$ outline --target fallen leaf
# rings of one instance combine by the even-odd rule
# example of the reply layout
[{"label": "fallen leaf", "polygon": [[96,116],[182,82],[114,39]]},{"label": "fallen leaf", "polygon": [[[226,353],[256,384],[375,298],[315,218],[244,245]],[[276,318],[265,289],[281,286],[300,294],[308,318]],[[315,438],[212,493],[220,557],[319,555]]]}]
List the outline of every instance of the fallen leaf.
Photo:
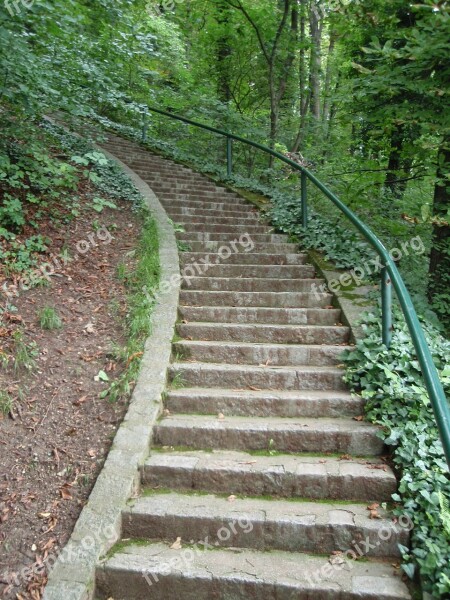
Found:
[{"label": "fallen leaf", "polygon": [[182,548],[181,537],[177,537],[176,541],[170,546],[170,549],[176,550],[180,550]]},{"label": "fallen leaf", "polygon": [[352,460],[352,458],[349,454],[345,454],[341,456],[339,460]]},{"label": "fallen leaf", "polygon": [[87,333],[91,334],[95,333],[94,323],[88,323],[84,328]]},{"label": "fallen leaf", "polygon": [[352,418],[354,419],[352,420],[358,421],[360,422],[364,420],[364,416],[357,416]]},{"label": "fallen leaf", "polygon": [[72,496],[69,490],[66,486],[62,486],[64,487],[60,488],[60,493],[63,500],[71,500],[72,498]]},{"label": "fallen leaf", "polygon": [[329,563],[333,565],[339,565],[345,563],[345,558],[344,560],[342,551],[332,551],[330,556],[328,560]]}]

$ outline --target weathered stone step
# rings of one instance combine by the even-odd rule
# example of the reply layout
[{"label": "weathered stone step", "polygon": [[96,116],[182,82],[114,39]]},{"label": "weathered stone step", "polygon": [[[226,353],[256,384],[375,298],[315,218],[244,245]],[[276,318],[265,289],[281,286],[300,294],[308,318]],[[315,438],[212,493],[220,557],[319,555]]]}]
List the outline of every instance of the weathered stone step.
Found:
[{"label": "weathered stone step", "polygon": [[[199,232],[193,233],[177,232],[176,236],[179,240],[188,242],[192,241],[193,242],[198,241],[202,242],[215,241],[225,244],[234,240],[242,234],[241,232],[231,233],[219,233]],[[252,234],[251,238],[255,243],[264,244],[280,244],[287,243],[288,237],[287,235],[282,235],[272,234]]]},{"label": "weathered stone step", "polygon": [[196,262],[199,264],[207,263],[216,263],[234,265],[276,265],[280,266],[287,265],[304,265],[307,260],[307,254],[285,254],[263,253],[255,253],[247,243],[244,247],[238,246],[239,252],[233,254],[225,258],[213,251],[209,253],[201,252],[183,252],[180,256],[180,262],[184,264]]},{"label": "weathered stone step", "polygon": [[[187,340],[199,340],[207,342],[222,341],[260,343],[291,345],[303,344],[320,345],[338,345],[348,343],[350,328],[342,326],[320,326],[255,324],[209,323],[195,322],[187,324],[177,324],[177,331],[179,335]],[[294,356],[295,348],[290,356]],[[266,359],[270,358],[270,354]]]},{"label": "weathered stone step", "polygon": [[251,211],[241,212],[207,210],[203,210],[196,208],[185,208],[176,212],[172,210],[172,220],[176,223],[181,223],[185,222],[194,223],[208,223],[225,225],[230,224],[232,225],[236,223],[241,224],[252,224],[259,225],[264,222],[261,217]]},{"label": "weathered stone step", "polygon": [[305,554],[276,551],[269,553],[248,550],[222,549],[220,540],[216,538],[211,545],[216,551],[206,550],[204,545],[177,551],[171,549],[170,544],[156,543],[128,545],[105,560],[104,564],[96,570],[96,594],[98,599],[131,600],[165,600],[176,598],[187,600],[245,600],[260,598],[266,600],[359,600],[410,600],[410,595],[406,586],[394,572],[391,563],[378,561],[362,562],[355,561],[344,565],[330,565],[328,557],[319,557]]},{"label": "weathered stone step", "polygon": [[203,291],[181,290],[180,297],[180,304],[187,306],[196,306],[200,307],[207,306],[250,307],[298,308],[315,308],[329,306],[333,298],[331,294],[325,294],[318,297],[314,293],[284,292],[247,292],[225,291]]},{"label": "weathered stone step", "polygon": [[208,387],[239,388],[250,389],[255,388],[276,390],[281,389],[300,390],[346,390],[347,388],[343,381],[343,371],[333,367],[310,367],[306,366],[292,367],[263,367],[248,365],[234,365],[207,363],[175,363],[169,368],[170,381],[178,385],[198,387]]},{"label": "weathered stone step", "polygon": [[251,205],[242,201],[240,203],[236,202],[231,197],[231,201],[221,198],[208,200],[204,198],[200,199],[168,195],[168,198],[160,198],[162,204],[167,212],[179,212],[181,208],[194,209],[211,210],[217,212],[241,212],[245,214],[254,214]]},{"label": "weathered stone step", "polygon": [[270,292],[274,293],[281,292],[303,292],[310,293],[318,290],[325,280],[317,279],[274,279],[265,278],[211,277],[186,277],[182,284],[182,288],[194,290],[217,291],[261,292]]},{"label": "weathered stone step", "polygon": [[175,195],[179,194],[183,195],[188,194],[193,194],[198,192],[202,193],[206,191],[207,195],[216,195],[218,194],[227,195],[228,191],[224,188],[205,183],[189,182],[179,182],[173,181],[169,183],[163,181],[161,182],[153,181],[147,177],[141,175],[143,179],[150,183],[153,190],[158,196],[166,193]]},{"label": "weathered stone step", "polygon": [[[189,252],[198,252],[202,253],[215,252],[220,252],[223,260],[227,260],[228,255],[230,261],[234,253],[231,248],[232,241],[240,242],[241,236],[237,235],[230,240],[224,241],[187,241],[186,244],[189,248]],[[294,243],[269,243],[265,242],[259,243],[253,239],[252,252],[269,255],[273,254],[278,255],[282,253],[291,254],[297,250],[298,245]],[[249,244],[248,236],[245,236],[245,247]],[[238,252],[239,256],[243,255],[243,252]]]},{"label": "weathered stone step", "polygon": [[238,221],[233,224],[225,224],[216,223],[218,224],[208,223],[209,224],[201,223],[191,223],[175,221],[178,226],[183,228],[186,233],[202,233],[206,230],[210,233],[230,233],[234,235],[237,233],[241,235],[247,232],[252,235],[264,233],[269,234],[274,230],[271,227],[259,224],[240,224]]},{"label": "weathered stone step", "polygon": [[271,391],[235,390],[215,388],[187,388],[169,391],[166,397],[165,406],[172,413],[215,415],[223,414],[227,416],[244,416],[267,417],[271,416],[290,417],[352,417],[362,415],[364,411],[364,403],[360,397],[345,392],[333,391],[295,391],[277,390]]},{"label": "weathered stone step", "polygon": [[341,459],[332,456],[258,455],[233,451],[217,451],[209,452],[191,450],[182,452],[177,451],[155,452],[148,458],[142,470],[142,483],[151,488],[200,491],[219,494],[253,496],[267,496],[293,498],[352,500],[366,502],[388,502],[398,486],[392,470],[378,458],[360,459],[351,458]]},{"label": "weathered stone step", "polygon": [[[343,351],[351,348],[347,346],[326,345],[314,346],[309,342],[305,345],[286,343],[257,343],[245,341],[244,337],[237,337],[237,342],[223,341],[204,341],[206,336],[198,336],[201,340],[185,340],[174,343],[174,351],[176,355],[184,360],[192,360],[196,362],[203,362],[276,366],[294,366],[298,365],[321,366],[335,365],[342,362],[341,357]],[[247,328],[256,326],[245,325]]]},{"label": "weathered stone step", "polygon": [[[221,261],[219,256],[211,256],[211,261],[210,266],[206,267],[204,272],[198,273],[197,277],[232,278],[242,278],[246,279],[263,278],[274,280],[283,279],[281,280],[292,279],[313,279],[316,271],[312,265],[236,265],[228,264],[228,261]],[[183,261],[183,266],[190,264]],[[220,264],[213,264],[218,261]],[[271,282],[276,285],[276,281]]]},{"label": "weathered stone step", "polygon": [[341,313],[340,309],[316,309],[294,308],[268,308],[205,306],[204,307],[186,306],[179,306],[179,312],[180,318],[188,323],[191,322],[239,323],[246,324],[254,323],[277,324],[304,325],[334,325],[340,321]]},{"label": "weathered stone step", "polygon": [[174,492],[141,497],[131,503],[130,507],[123,512],[123,529],[122,534],[124,538],[171,541],[179,536],[184,544],[194,544],[206,539],[215,540],[220,531],[221,547],[254,549],[264,552],[275,550],[291,552],[306,552],[312,554],[330,554],[337,551],[346,552],[353,549],[358,556],[357,545],[365,557],[400,557],[399,545],[408,546],[408,531],[392,519],[387,511],[379,509],[379,519],[371,519],[367,504],[335,504],[315,502],[295,502],[283,500],[274,501],[254,498],[237,498],[231,502],[225,498],[212,495],[184,494]]},{"label": "weathered stone step", "polygon": [[175,203],[182,203],[186,206],[191,206],[196,202],[202,204],[206,208],[219,203],[225,204],[226,206],[235,208],[238,207],[246,208],[250,205],[241,197],[231,192],[217,190],[215,191],[205,191],[201,190],[197,191],[187,189],[182,192],[178,191],[164,191],[158,192],[158,197],[163,205],[171,205]]},{"label": "weathered stone step", "polygon": [[379,428],[369,423],[343,418],[300,418],[292,419],[277,417],[260,418],[238,417],[213,418],[209,416],[187,414],[167,417],[154,426],[154,443],[163,446],[171,446],[178,447],[184,445],[197,449],[217,448],[226,450],[263,451],[273,450],[286,453],[315,452],[325,452],[359,455],[381,455],[384,449],[384,444],[378,436]]}]

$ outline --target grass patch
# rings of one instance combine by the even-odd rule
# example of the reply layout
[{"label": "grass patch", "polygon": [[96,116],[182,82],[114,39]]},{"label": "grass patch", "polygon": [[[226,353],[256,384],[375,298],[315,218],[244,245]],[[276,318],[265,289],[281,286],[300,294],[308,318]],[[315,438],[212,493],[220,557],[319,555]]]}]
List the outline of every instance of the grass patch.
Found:
[{"label": "grass patch", "polygon": [[27,343],[24,338],[24,334],[21,330],[17,330],[13,333],[14,351],[13,349],[14,357],[14,370],[17,371],[24,369],[30,371],[34,369],[36,365],[36,359],[39,353],[39,351],[36,343],[34,342]]},{"label": "grass patch", "polygon": [[146,208],[141,208],[143,220],[143,227],[135,255],[137,263],[134,273],[128,273],[124,279],[119,271],[118,276],[123,279],[128,291],[127,296],[128,313],[126,317],[126,326],[128,338],[126,347],[119,352],[120,356],[126,365],[126,369],[111,385],[108,389],[101,393],[101,397],[108,397],[110,401],[115,402],[130,394],[133,386],[138,376],[145,343],[151,332],[151,318],[155,302],[155,296],[153,290],[157,289],[160,277],[159,250],[158,232],[156,223]]},{"label": "grass patch", "polygon": [[0,390],[0,413],[4,415],[6,415],[11,411],[12,407],[12,399],[9,393],[5,390]]},{"label": "grass patch", "polygon": [[56,330],[62,328],[62,321],[55,309],[51,307],[43,307],[38,314],[38,318],[40,327],[45,330]]}]

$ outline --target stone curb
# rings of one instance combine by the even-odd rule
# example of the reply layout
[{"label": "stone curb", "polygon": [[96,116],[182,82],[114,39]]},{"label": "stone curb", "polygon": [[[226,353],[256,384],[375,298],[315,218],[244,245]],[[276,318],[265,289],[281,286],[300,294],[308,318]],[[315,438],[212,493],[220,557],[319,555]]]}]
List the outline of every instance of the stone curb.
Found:
[{"label": "stone curb", "polygon": [[[105,555],[121,537],[121,514],[131,496],[138,490],[140,481],[139,468],[148,456],[152,437],[153,427],[161,412],[162,406],[162,395],[165,387],[167,369],[170,363],[171,347],[178,309],[179,285],[171,285],[170,294],[158,294],[152,317],[152,332],[146,343],[139,376],[126,416],[117,433],[106,461],[86,505],[83,509],[68,543],[54,563],[42,600],[93,600],[96,566],[101,556]],[[119,159],[100,147],[103,153],[118,163],[131,179],[144,198],[158,226],[161,281],[167,281],[180,273],[177,245],[173,225],[153,191],[144,181]]]},{"label": "stone curb", "polygon": [[[356,286],[349,291],[344,287],[341,286],[337,291],[333,291],[334,298],[334,302],[342,312],[342,323],[350,328],[351,332],[351,342],[355,343],[359,340],[365,338],[363,330],[359,322],[365,312],[375,309],[375,306],[372,300],[368,299],[368,293],[378,289],[373,285]],[[344,271],[331,270],[323,267],[314,252],[307,252],[309,261],[314,265],[321,276],[326,282],[327,286],[334,281],[339,281],[339,278],[343,275]]]}]

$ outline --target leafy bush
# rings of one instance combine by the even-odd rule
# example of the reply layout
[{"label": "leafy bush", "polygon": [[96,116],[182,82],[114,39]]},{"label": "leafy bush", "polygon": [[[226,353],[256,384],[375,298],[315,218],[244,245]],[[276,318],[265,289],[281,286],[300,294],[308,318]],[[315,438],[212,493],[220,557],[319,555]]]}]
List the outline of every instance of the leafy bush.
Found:
[{"label": "leafy bush", "polygon": [[[398,503],[397,514],[407,514],[414,524],[412,535],[412,549],[402,548],[404,563],[402,567],[409,577],[420,575],[424,590],[442,598],[450,595],[450,483],[447,466],[433,413],[409,333],[399,314],[390,351],[381,343],[380,314],[366,316],[364,328],[366,334],[365,339],[358,341],[356,348],[345,353],[343,360],[346,365],[346,380],[354,391],[359,392],[366,402],[367,419],[382,426],[381,436],[393,452],[393,461],[399,476],[399,493],[392,497]],[[446,364],[450,355],[450,342],[441,336],[432,326],[424,324],[427,339],[447,395],[450,391],[450,368]]]}]

